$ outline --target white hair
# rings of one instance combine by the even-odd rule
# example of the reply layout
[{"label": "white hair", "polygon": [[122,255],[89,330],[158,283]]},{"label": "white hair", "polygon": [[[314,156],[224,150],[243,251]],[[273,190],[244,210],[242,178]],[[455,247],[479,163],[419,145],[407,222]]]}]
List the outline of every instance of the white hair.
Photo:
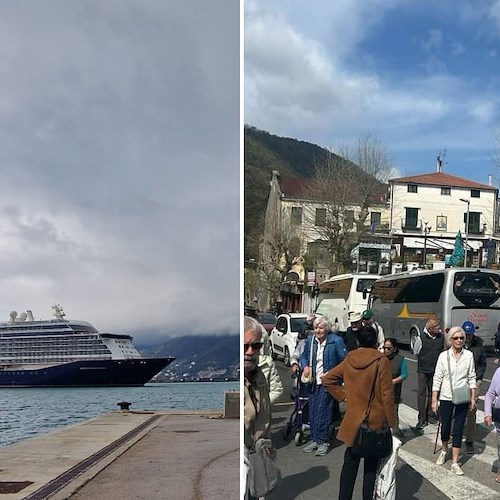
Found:
[{"label": "white hair", "polygon": [[319,325],[325,325],[327,329],[327,330],[331,331],[332,325],[331,321],[327,319],[327,318],[323,316],[319,316],[314,320],[313,327],[315,328]]}]

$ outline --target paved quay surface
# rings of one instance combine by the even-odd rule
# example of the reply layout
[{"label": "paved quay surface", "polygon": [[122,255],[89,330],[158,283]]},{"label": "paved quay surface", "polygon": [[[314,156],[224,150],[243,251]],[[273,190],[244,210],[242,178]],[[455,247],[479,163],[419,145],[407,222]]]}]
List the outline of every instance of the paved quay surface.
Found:
[{"label": "paved quay surface", "polygon": [[[50,433],[23,441],[0,449],[0,484],[2,500],[73,499],[71,500],[158,499],[174,498],[181,500],[238,499],[240,486],[239,436],[240,419],[221,418],[222,412],[192,411],[158,412],[116,411]],[[17,484],[23,489],[14,494],[4,492]]]}]

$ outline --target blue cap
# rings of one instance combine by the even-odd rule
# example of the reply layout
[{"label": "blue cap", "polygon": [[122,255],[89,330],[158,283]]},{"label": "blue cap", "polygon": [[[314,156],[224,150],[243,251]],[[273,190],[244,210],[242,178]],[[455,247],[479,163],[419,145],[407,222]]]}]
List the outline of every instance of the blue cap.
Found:
[{"label": "blue cap", "polygon": [[475,333],[475,328],[474,324],[470,321],[465,321],[462,326],[462,328],[466,334],[470,335]]}]

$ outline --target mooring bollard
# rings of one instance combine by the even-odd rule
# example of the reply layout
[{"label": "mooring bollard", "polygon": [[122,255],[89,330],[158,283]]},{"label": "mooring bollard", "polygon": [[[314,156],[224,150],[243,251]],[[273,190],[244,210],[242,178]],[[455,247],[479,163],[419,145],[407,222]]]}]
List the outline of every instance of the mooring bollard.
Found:
[{"label": "mooring bollard", "polygon": [[120,410],[129,410],[132,403],[123,401],[116,404],[119,406],[120,406]]},{"label": "mooring bollard", "polygon": [[240,410],[240,395],[239,391],[225,391],[224,396],[224,418],[239,418]]}]

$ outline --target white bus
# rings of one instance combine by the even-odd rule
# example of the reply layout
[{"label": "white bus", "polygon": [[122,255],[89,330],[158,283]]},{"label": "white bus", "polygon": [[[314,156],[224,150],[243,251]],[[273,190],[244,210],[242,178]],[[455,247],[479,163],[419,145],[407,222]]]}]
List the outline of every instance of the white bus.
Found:
[{"label": "white bus", "polygon": [[320,283],[316,312],[325,316],[335,324],[339,330],[345,332],[350,324],[348,320],[348,313],[352,311],[361,312],[367,309],[369,290],[380,275],[374,274],[342,274],[330,278]]},{"label": "white bus", "polygon": [[429,316],[434,314],[439,318],[443,332],[447,332],[452,326],[460,326],[466,321],[470,321],[476,326],[476,335],[483,339],[485,346],[494,346],[494,339],[500,320],[500,272],[496,270],[468,268],[450,268],[439,270],[419,270],[384,276],[377,280],[372,286],[369,303],[377,321],[384,329],[385,337],[394,337],[399,342],[413,346],[415,337],[421,333]]}]

